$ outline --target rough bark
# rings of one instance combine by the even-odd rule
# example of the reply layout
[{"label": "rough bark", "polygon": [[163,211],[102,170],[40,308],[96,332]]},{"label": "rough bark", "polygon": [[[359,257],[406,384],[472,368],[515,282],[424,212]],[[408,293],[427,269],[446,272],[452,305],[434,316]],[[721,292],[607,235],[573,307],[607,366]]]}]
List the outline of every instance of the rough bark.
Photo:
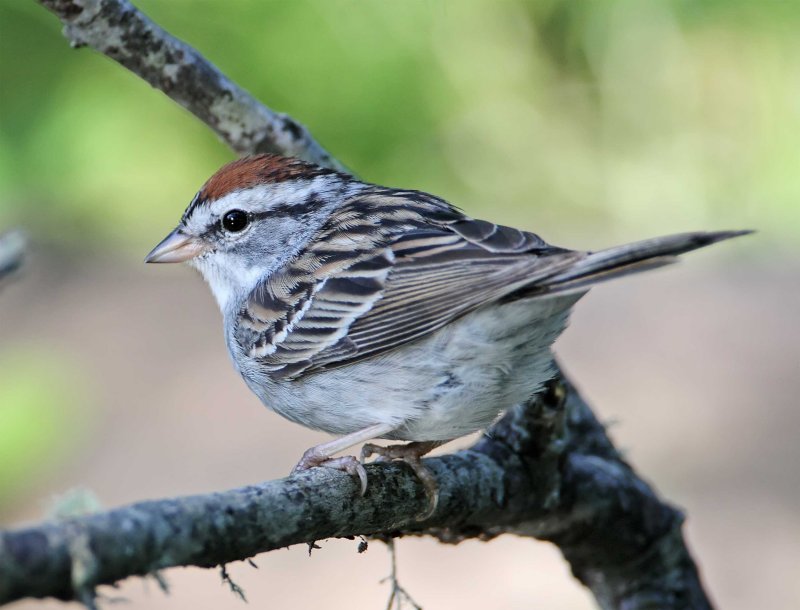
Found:
[{"label": "rough bark", "polygon": [[452,544],[471,538],[489,539],[505,533],[534,537],[556,543],[572,566],[574,575],[593,591],[602,609],[709,608],[693,562],[681,538],[682,513],[659,499],[619,455],[591,411],[572,386],[556,380],[545,394],[510,412],[471,449],[425,461],[435,474],[441,490],[437,511],[423,522],[415,519],[427,508],[426,492],[408,467],[398,464],[370,465],[368,494],[360,498],[355,478],[321,468],[283,479],[214,494],[145,502],[102,513],[0,534],[0,604],[27,596],[91,600],[95,586],[177,565],[215,566],[290,545],[332,537],[430,535]]},{"label": "rough bark", "polygon": [[[0,533],[0,603],[26,597],[92,600],[95,586],[177,565],[214,566],[292,544],[330,537],[428,535],[452,544],[468,538],[488,539],[505,533],[538,538],[558,545],[578,579],[592,591],[602,609],[636,610],[656,608],[701,609],[711,608],[681,533],[682,513],[659,498],[621,457],[590,409],[561,372],[544,394],[509,412],[471,449],[426,461],[440,484],[440,501],[436,512],[423,522],[415,520],[427,504],[421,484],[404,465],[369,465],[370,487],[365,497],[358,496],[356,483],[348,476],[318,469],[276,481],[215,494],[146,502],[86,517]],[[286,116],[273,113],[223,76],[194,50],[161,30],[125,0],[39,0],[65,22],[65,33],[75,47],[88,44],[126,66],[195,114],[239,152],[273,150],[341,168],[304,130]]]}]

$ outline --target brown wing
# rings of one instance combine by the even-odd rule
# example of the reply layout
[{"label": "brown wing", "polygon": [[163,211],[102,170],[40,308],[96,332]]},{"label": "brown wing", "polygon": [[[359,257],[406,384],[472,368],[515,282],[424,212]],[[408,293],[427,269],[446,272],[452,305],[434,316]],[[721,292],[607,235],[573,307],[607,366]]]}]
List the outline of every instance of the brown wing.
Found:
[{"label": "brown wing", "polygon": [[[431,333],[457,318],[483,305],[494,301],[562,270],[576,259],[576,254],[552,254],[545,256],[527,253],[494,253],[455,234],[442,231],[424,231],[403,236],[391,246],[396,258],[379,298],[368,311],[351,324],[345,337],[332,349],[321,352],[312,364],[312,369],[331,365],[352,362],[392,349]],[[351,354],[339,353],[335,347],[348,347]]]},{"label": "brown wing", "polygon": [[[368,208],[355,215],[345,210],[339,219],[337,240],[316,239],[312,248],[282,273],[274,275],[253,293],[236,335],[252,357],[257,358],[271,375],[292,378],[374,356],[430,334],[460,316],[561,271],[583,255],[579,253],[553,248],[531,233],[467,218],[451,209],[424,210],[416,215],[410,214],[408,200],[398,201],[392,197],[375,197]],[[391,204],[400,206],[393,216]]]}]

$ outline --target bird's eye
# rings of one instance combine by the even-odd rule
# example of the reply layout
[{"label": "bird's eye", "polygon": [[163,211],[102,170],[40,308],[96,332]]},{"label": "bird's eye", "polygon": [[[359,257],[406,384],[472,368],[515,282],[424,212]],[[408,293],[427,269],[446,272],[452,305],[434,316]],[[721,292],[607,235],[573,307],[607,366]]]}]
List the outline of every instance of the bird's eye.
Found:
[{"label": "bird's eye", "polygon": [[222,225],[224,229],[230,232],[240,232],[246,227],[249,221],[247,213],[241,210],[234,209],[225,213],[222,219]]}]

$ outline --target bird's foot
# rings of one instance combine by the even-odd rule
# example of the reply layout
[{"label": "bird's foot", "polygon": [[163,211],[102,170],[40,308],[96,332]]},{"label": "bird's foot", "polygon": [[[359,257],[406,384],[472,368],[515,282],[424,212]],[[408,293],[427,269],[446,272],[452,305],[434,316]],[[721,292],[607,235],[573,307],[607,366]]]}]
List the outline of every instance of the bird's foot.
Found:
[{"label": "bird's foot", "polygon": [[367,487],[367,473],[362,463],[353,456],[344,456],[334,458],[320,452],[316,447],[312,447],[305,452],[301,459],[293,469],[292,474],[300,472],[316,467],[323,467],[338,470],[359,478],[361,495],[365,494]]},{"label": "bird's foot", "polygon": [[398,445],[381,446],[370,443],[365,444],[361,451],[361,463],[373,455],[378,455],[378,461],[390,461],[397,460],[402,461],[409,465],[422,483],[429,501],[429,505],[425,512],[417,517],[420,521],[428,518],[434,513],[438,505],[439,494],[437,481],[432,471],[422,463],[421,457],[447,441],[424,441]]}]

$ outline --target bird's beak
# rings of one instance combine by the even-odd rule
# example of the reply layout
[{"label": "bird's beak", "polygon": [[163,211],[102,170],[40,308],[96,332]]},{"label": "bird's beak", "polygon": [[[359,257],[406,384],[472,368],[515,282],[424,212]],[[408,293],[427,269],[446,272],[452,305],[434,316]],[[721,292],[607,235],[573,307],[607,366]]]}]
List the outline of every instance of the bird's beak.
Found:
[{"label": "bird's beak", "polygon": [[174,263],[187,261],[203,253],[206,249],[205,245],[197,239],[181,231],[180,228],[176,228],[151,251],[145,258],[145,263]]}]

